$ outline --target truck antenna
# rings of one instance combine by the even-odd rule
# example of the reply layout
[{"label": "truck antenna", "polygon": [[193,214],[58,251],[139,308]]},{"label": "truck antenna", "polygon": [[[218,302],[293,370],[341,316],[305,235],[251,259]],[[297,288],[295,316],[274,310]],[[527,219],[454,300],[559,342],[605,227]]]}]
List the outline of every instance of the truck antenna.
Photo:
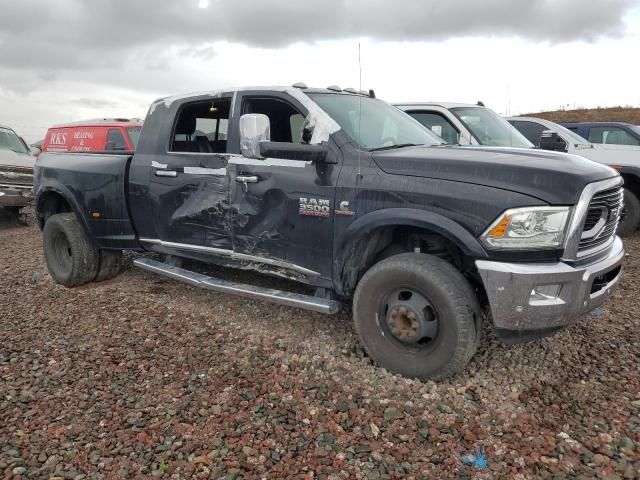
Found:
[{"label": "truck antenna", "polygon": [[[358,133],[358,142],[361,143],[362,117],[362,95],[359,95],[359,110]],[[358,55],[359,77],[359,90],[362,91],[362,73],[361,50],[361,44],[359,41],[358,46]],[[361,149],[359,145],[358,150],[358,177],[361,178]]]}]

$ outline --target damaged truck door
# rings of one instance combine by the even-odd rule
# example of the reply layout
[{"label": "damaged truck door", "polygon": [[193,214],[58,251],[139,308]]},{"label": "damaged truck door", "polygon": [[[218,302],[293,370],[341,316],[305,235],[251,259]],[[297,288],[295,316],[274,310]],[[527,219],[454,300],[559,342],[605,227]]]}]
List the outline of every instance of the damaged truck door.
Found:
[{"label": "damaged truck door", "polygon": [[136,200],[131,203],[132,214],[137,225],[141,242],[162,247],[163,251],[178,253],[189,251],[199,255],[225,250],[231,253],[233,248],[230,222],[227,138],[232,99],[231,95],[214,100],[200,100],[184,104],[178,108],[174,115],[166,116],[174,122],[164,122],[159,133],[165,141],[157,143],[161,150],[154,156],[146,158],[142,164],[134,162],[132,180],[148,186],[149,194],[140,194],[141,190],[135,190]]},{"label": "damaged truck door", "polygon": [[271,92],[247,91],[237,95],[235,109],[243,114],[237,118],[239,141],[232,142],[235,148],[241,147],[230,161],[232,221],[235,253],[256,259],[258,269],[266,269],[283,276],[299,277],[309,275],[315,276],[327,286],[331,285],[332,265],[324,260],[332,256],[333,218],[331,212],[339,170],[334,156],[331,164],[327,163],[327,147],[302,143],[312,134],[304,125],[308,112],[300,103],[284,95]]}]

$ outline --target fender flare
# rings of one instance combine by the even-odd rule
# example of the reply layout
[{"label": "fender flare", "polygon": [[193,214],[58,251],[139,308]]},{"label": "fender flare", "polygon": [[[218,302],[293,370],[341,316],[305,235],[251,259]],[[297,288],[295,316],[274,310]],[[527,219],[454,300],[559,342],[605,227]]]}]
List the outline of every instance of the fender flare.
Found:
[{"label": "fender flare", "polygon": [[360,217],[347,227],[337,248],[337,253],[334,265],[334,277],[339,291],[344,289],[345,269],[352,255],[354,247],[360,239],[365,238],[375,230],[382,227],[405,226],[427,229],[448,239],[460,249],[465,255],[475,258],[487,258],[487,254],[479,242],[469,231],[453,220],[444,216],[430,211],[407,208],[394,208],[378,210],[364,215]]},{"label": "fender flare", "polygon": [[44,185],[38,189],[38,191],[36,195],[35,204],[36,215],[39,217],[41,206],[41,200],[44,194],[51,192],[60,195],[67,203],[73,212],[79,220],[82,227],[90,239],[93,239],[87,220],[83,214],[79,204],[78,203],[76,198],[66,186],[59,184],[55,185]]}]

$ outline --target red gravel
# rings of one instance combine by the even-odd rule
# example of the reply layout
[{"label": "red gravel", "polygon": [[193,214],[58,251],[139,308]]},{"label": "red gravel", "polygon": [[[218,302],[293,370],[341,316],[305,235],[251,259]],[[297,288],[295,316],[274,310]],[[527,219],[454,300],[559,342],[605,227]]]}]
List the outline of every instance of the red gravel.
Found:
[{"label": "red gravel", "polygon": [[[210,478],[214,479],[350,478],[640,478],[640,335],[638,331],[640,261],[632,256],[640,250],[640,238],[627,241],[629,256],[623,285],[598,316],[593,316],[552,338],[516,347],[503,346],[488,332],[465,374],[441,383],[411,381],[388,374],[363,357],[347,314],[332,317],[201,291],[131,268],[114,280],[70,290],[52,283],[43,260],[38,228],[6,225],[0,228],[0,470],[4,478]],[[487,469],[463,464],[462,458],[479,450],[486,452]]]}]

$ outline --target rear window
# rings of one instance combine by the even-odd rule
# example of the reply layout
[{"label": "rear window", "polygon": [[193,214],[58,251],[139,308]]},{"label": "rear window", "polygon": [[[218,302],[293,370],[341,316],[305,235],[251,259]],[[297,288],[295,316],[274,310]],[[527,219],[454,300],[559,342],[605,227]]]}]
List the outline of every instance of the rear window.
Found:
[{"label": "rear window", "polygon": [[0,149],[13,151],[17,153],[25,154],[28,153],[27,147],[13,131],[5,129],[0,129]]}]

